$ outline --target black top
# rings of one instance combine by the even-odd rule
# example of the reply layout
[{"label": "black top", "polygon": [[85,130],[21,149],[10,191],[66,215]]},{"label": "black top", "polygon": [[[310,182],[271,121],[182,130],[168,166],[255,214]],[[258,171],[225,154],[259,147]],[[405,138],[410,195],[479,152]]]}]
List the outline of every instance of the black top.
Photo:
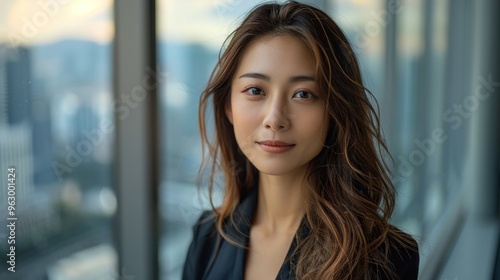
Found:
[{"label": "black top", "polygon": [[[182,280],[207,280],[244,279],[244,270],[246,255],[246,250],[236,246],[228,242],[217,233],[215,226],[215,220],[212,211],[205,211],[193,227],[193,239],[188,251],[184,266]],[[234,214],[237,229],[229,222],[225,225],[226,233],[241,244],[248,245],[249,240],[250,226],[257,200],[257,188],[255,188],[239,204]],[[411,250],[393,248],[390,253],[389,260],[394,265],[396,274],[401,279],[417,279],[419,262],[419,253]],[[286,260],[281,267],[276,279],[295,279],[295,271],[290,268],[292,264],[297,262],[297,258],[289,258],[296,247],[296,239],[294,238],[287,254]],[[298,230],[298,234],[302,237],[310,232],[304,218]]]}]

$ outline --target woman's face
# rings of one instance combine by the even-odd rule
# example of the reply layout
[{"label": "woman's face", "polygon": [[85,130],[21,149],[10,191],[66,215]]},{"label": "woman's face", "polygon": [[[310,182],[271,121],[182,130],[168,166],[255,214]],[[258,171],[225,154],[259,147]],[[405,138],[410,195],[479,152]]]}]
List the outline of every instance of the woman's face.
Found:
[{"label": "woman's face", "polygon": [[314,76],[315,65],[313,56],[304,43],[297,38],[290,35],[280,35],[263,37],[255,40],[246,48],[232,81],[230,102],[226,105],[226,114],[229,120],[233,124],[235,136],[239,146],[245,155],[260,172],[271,175],[282,175],[304,171],[308,164],[321,150],[325,140],[328,127],[328,119],[325,109],[324,93],[320,92]]}]

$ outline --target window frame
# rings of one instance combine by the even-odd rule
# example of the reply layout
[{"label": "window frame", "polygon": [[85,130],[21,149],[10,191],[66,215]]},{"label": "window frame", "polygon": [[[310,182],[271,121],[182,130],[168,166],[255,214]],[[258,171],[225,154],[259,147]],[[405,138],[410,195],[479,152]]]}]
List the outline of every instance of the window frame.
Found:
[{"label": "window frame", "polygon": [[158,195],[159,175],[158,153],[159,148],[157,96],[158,78],[156,74],[156,21],[155,0],[147,1],[114,1],[115,29],[115,36],[113,44],[114,90],[114,100],[122,100],[123,96],[130,95],[139,85],[146,92],[145,97],[130,107],[129,114],[125,115],[115,108],[115,168],[114,177],[118,203],[117,212],[115,218],[115,239],[117,243],[118,261],[118,274],[122,277],[132,276],[138,279],[159,279],[159,269],[158,259],[159,229]]}]

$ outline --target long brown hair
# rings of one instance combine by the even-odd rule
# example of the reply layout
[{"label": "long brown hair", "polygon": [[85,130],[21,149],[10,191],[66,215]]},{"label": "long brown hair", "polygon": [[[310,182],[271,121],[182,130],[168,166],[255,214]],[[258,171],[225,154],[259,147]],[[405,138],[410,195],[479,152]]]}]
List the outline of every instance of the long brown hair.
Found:
[{"label": "long brown hair", "polygon": [[[219,60],[200,99],[199,116],[200,130],[203,143],[209,149],[203,151],[203,163],[200,169],[200,175],[206,174],[203,169],[209,166],[208,187],[211,195],[214,190],[216,174],[223,174],[225,191],[220,208],[213,207],[218,232],[229,242],[235,243],[224,231],[224,221],[233,220],[233,214],[241,198],[253,187],[257,186],[258,171],[245,157],[238,147],[232,125],[226,117],[225,108],[230,96],[231,82],[246,46],[251,42],[263,36],[286,34],[296,36],[307,45],[315,59],[317,83],[322,91],[326,93],[326,106],[329,117],[328,133],[322,150],[309,164],[308,179],[312,187],[306,203],[306,221],[311,233],[299,242],[296,275],[298,279],[365,279],[378,278],[373,273],[373,266],[381,267],[385,277],[394,277],[388,262],[388,252],[395,243],[407,247],[412,247],[412,238],[388,224],[395,204],[395,190],[390,180],[388,168],[381,156],[389,154],[381,133],[377,112],[370,102],[373,97],[363,84],[356,56],[345,35],[329,16],[315,7],[295,2],[281,4],[270,3],[257,6],[250,12],[239,27],[225,40],[229,42],[219,56]],[[210,135],[207,113],[212,109],[214,114],[215,133]]]}]

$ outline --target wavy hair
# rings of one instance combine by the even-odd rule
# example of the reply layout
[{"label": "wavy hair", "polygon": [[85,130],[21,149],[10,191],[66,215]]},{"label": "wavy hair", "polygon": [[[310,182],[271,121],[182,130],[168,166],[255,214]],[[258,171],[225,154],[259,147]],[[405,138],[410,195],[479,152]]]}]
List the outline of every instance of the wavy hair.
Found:
[{"label": "wavy hair", "polygon": [[[321,91],[326,93],[326,109],[329,116],[329,127],[323,149],[309,164],[307,178],[312,186],[306,204],[306,219],[311,233],[298,243],[296,251],[299,255],[295,273],[298,279],[377,279],[381,267],[385,277],[396,278],[388,261],[389,249],[397,243],[407,248],[416,248],[410,237],[389,224],[395,202],[395,190],[390,180],[390,173],[381,155],[390,155],[381,132],[377,112],[369,101],[375,98],[364,86],[355,54],[345,35],[333,20],[324,12],[312,6],[291,1],[283,4],[269,3],[259,5],[251,11],[236,30],[225,40],[225,50],[221,50],[218,62],[200,98],[199,113],[200,130],[203,144],[203,160],[199,175],[208,175],[208,187],[216,221],[217,231],[228,241],[237,245],[224,231],[225,220],[233,221],[233,214],[240,200],[258,182],[258,171],[245,157],[238,147],[232,125],[226,117],[225,108],[230,96],[231,82],[246,47],[253,41],[264,36],[292,35],[304,42],[314,56],[317,82]],[[216,174],[223,174],[225,190],[221,207],[215,208],[212,201]],[[215,131],[210,135],[207,113],[213,108]],[[209,173],[202,172],[208,166]]]}]

